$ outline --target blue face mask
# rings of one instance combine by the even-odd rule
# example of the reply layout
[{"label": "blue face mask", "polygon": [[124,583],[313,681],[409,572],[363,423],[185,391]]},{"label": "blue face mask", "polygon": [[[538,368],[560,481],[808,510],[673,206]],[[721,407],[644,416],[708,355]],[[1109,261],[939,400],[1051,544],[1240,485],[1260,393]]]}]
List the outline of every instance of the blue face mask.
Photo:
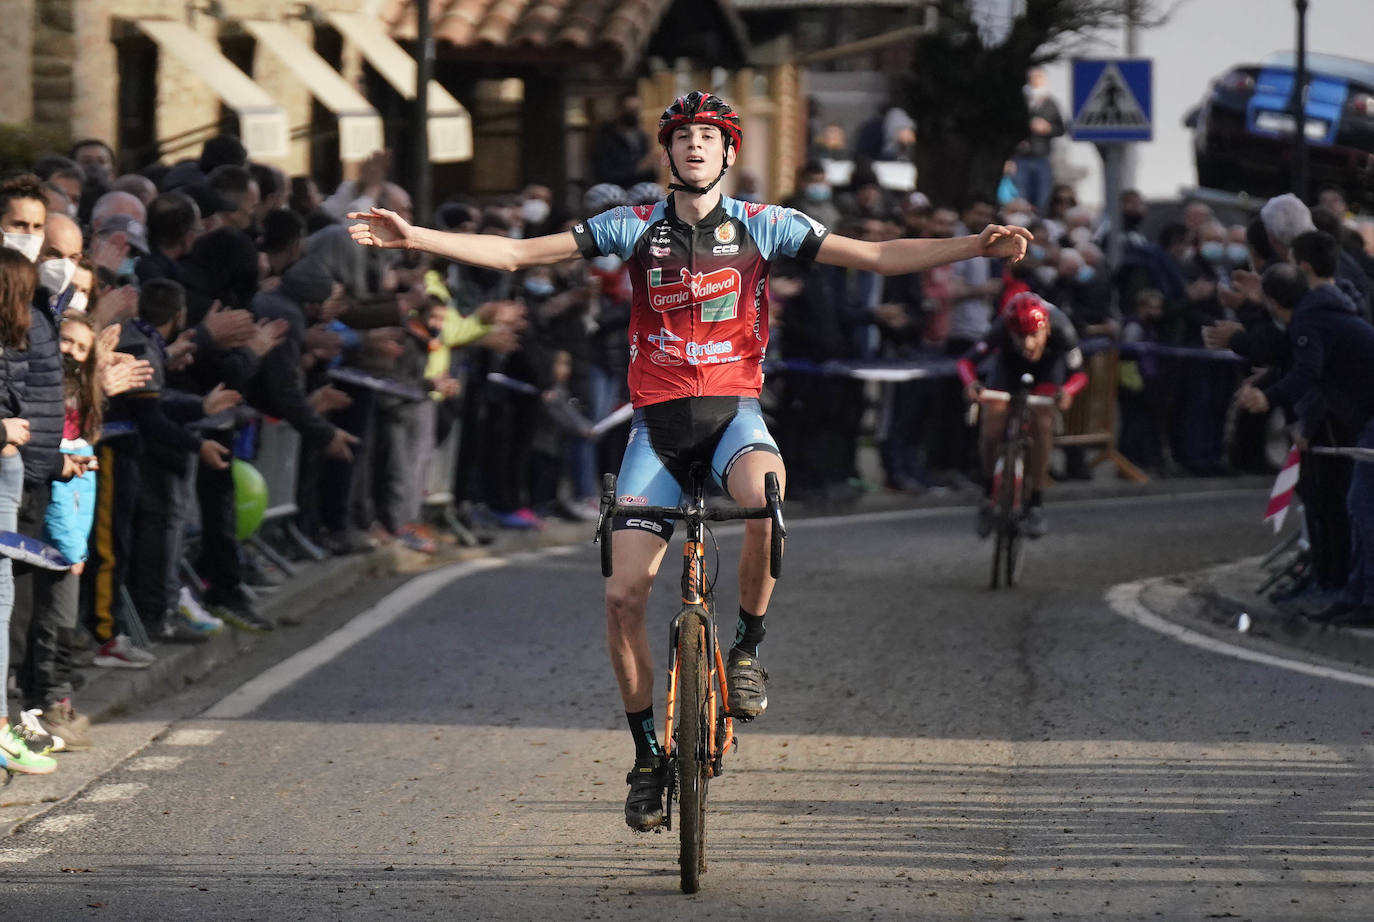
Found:
[{"label": "blue face mask", "polygon": [[1240,266],[1246,264],[1249,259],[1249,252],[1248,248],[1245,244],[1235,243],[1227,244],[1227,256],[1230,263],[1235,266]]},{"label": "blue face mask", "polygon": [[1044,259],[1046,252],[1043,246],[1033,243],[1028,247],[1028,254],[1030,258],[1036,261],[1040,261]]},{"label": "blue face mask", "polygon": [[1217,241],[1209,241],[1200,245],[1198,252],[1203,259],[1209,262],[1216,263],[1224,260],[1226,253],[1226,249],[1225,244]]},{"label": "blue face mask", "polygon": [[831,196],[831,189],[826,183],[814,183],[806,186],[804,190],[804,195],[809,201],[818,202],[825,202],[830,200]]},{"label": "blue face mask", "polygon": [[1084,265],[1077,270],[1076,279],[1079,283],[1084,284],[1090,282],[1094,279],[1096,270],[1091,266]]},{"label": "blue face mask", "polygon": [[135,265],[137,261],[137,257],[129,256],[122,261],[116,271],[117,276],[133,278],[135,274]]},{"label": "blue face mask", "polygon": [[525,280],[524,285],[526,292],[535,297],[546,297],[554,293],[554,285],[550,280],[540,277],[532,277]]}]

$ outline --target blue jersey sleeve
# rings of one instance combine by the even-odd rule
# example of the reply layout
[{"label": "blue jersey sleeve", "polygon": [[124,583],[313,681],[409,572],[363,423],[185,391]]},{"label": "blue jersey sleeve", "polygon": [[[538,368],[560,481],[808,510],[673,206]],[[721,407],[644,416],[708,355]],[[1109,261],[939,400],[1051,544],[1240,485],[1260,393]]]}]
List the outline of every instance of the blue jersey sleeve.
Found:
[{"label": "blue jersey sleeve", "polygon": [[776,205],[760,205],[730,199],[727,206],[730,213],[746,225],[764,260],[772,261],[777,255],[808,260],[814,259],[822,241],[829,231],[826,226],[797,210]]},{"label": "blue jersey sleeve", "polygon": [[620,206],[577,223],[571,230],[583,256],[590,259],[600,256],[617,256],[624,260],[629,259],[639,238],[653,222],[662,216],[662,204],[654,206]]}]

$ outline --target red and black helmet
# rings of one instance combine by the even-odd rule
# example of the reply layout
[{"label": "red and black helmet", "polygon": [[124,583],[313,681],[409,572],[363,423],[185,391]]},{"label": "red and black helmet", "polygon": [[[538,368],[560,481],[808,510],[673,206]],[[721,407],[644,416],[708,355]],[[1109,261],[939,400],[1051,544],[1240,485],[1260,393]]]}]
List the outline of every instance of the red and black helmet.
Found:
[{"label": "red and black helmet", "polygon": [[1029,336],[1049,326],[1049,309],[1040,297],[1031,292],[1022,292],[1009,299],[1002,311],[1002,319],[1010,333],[1023,337]]},{"label": "red and black helmet", "polygon": [[733,144],[737,152],[742,144],[741,120],[732,107],[714,94],[700,91],[694,91],[678,98],[665,109],[659,120],[658,140],[661,146],[669,148],[672,132],[684,124],[696,123],[712,125],[721,130],[728,144]]}]

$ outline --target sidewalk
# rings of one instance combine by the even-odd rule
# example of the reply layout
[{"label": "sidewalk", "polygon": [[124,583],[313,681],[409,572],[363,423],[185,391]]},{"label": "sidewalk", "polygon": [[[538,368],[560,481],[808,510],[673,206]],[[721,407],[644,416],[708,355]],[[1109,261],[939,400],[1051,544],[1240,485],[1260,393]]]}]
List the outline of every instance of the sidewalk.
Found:
[{"label": "sidewalk", "polygon": [[[465,560],[506,555],[540,548],[591,543],[595,523],[549,520],[543,530],[497,530],[490,533],[491,543],[474,549],[445,543],[432,555],[416,553],[394,545],[368,553],[299,564],[297,576],[259,602],[263,612],[275,620],[287,619],[270,635],[251,635],[228,628],[201,645],[156,645],[157,662],[142,670],[87,668],[81,671],[87,682],[76,694],[77,706],[93,720],[95,747],[89,752],[59,754],[59,771],[47,776],[25,776],[0,789],[0,835],[38,817],[52,805],[78,796],[109,768],[134,755],[168,728],[167,715],[153,705],[207,682],[216,668],[300,630],[320,630],[331,605],[343,597],[354,597],[405,577]],[[1222,489],[1266,488],[1268,477],[1184,478],[1154,481],[1141,485],[1118,479],[1109,466],[1102,465],[1092,481],[1058,483],[1047,496],[1050,503],[1076,499],[1177,494]],[[789,519],[906,509],[969,506],[976,500],[976,491],[947,491],[914,495],[878,489],[863,490],[849,502],[825,504],[790,501],[786,512]]]}]

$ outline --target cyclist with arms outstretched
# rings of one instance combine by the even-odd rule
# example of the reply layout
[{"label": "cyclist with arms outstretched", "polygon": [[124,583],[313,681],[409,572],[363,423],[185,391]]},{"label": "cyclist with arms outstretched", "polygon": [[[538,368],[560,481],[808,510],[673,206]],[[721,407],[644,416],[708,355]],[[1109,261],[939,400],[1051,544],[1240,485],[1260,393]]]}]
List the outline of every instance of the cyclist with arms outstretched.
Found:
[{"label": "cyclist with arms outstretched", "polygon": [[[635,413],[629,442],[618,477],[617,502],[622,505],[676,506],[693,462],[704,462],[735,503],[752,507],[764,506],[764,477],[771,471],[784,478],[783,463],[758,407],[768,337],[768,272],[775,257],[786,256],[896,276],[976,256],[1021,258],[1030,235],[1025,229],[990,226],[979,235],[955,239],[904,239],[870,243],[840,236],[795,210],[724,197],[716,187],[738,156],[742,140],[739,115],[712,93],[694,92],[678,97],[661,115],[658,135],[663,161],[674,177],[668,200],[634,207],[621,206],[579,222],[570,231],[522,240],[490,235],[455,234],[414,227],[384,208],[353,215],[352,236],[363,245],[419,249],[475,266],[512,271],[581,257],[618,256],[625,260],[633,282],[629,383]],[[630,828],[647,831],[662,823],[666,765],[656,734],[652,704],[653,668],[645,621],[648,597],[673,529],[672,521],[647,517],[618,518],[606,602],[608,647],[637,751],[624,813]],[[753,719],[766,708],[766,673],[756,655],[774,582],[769,573],[770,521],[749,520],[739,563],[740,609],[736,638],[727,661],[728,713],[739,719]]]},{"label": "cyclist with arms outstretched", "polygon": [[[1018,387],[1024,374],[1032,375],[1031,394],[1055,397],[1056,406],[1032,406],[1032,448],[1029,460],[1031,492],[1022,529],[1029,538],[1040,538],[1048,531],[1042,503],[1042,489],[1047,485],[1049,459],[1053,444],[1054,410],[1066,412],[1087,381],[1076,331],[1067,314],[1028,291],[1013,296],[1002,309],[999,322],[958,361],[958,371],[969,400],[976,403],[982,389],[977,368],[986,360],[993,363],[986,386],[1011,393]],[[978,508],[977,531],[980,538],[990,534],[995,520],[995,502],[992,494],[994,465],[1004,437],[1007,408],[1005,403],[984,402],[980,411],[980,445],[985,498]]]}]

